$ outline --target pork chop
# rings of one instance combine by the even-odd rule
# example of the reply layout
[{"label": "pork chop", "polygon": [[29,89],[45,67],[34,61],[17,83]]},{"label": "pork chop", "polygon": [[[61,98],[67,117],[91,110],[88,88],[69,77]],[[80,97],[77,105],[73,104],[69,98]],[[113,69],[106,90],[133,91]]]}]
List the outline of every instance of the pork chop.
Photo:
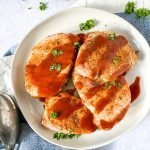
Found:
[{"label": "pork chop", "polygon": [[78,36],[72,34],[68,34],[60,33],[58,34],[52,35],[46,38],[33,47],[31,54],[27,62],[25,70],[25,86],[27,91],[31,96],[35,98],[40,97],[47,97],[56,95],[61,89],[67,80],[67,78],[71,69],[72,68],[75,55],[75,50],[74,43],[79,41],[79,40]]},{"label": "pork chop", "polygon": [[[52,97],[46,99],[45,104],[45,108],[44,113],[42,119],[42,125],[46,126],[45,127],[55,131],[60,131],[63,133],[67,133],[71,130],[72,132],[70,133],[75,134],[85,134],[93,132],[96,130],[96,126],[93,123],[93,116],[91,112],[83,105],[81,100],[77,98],[66,93],[60,93],[56,96]],[[52,116],[54,112],[56,114],[55,117]]]},{"label": "pork chop", "polygon": [[130,69],[136,64],[137,60],[137,56],[135,53],[135,51],[131,46],[125,37],[121,35],[117,35],[113,38],[108,37],[112,34],[110,34],[105,32],[92,32],[87,34],[84,38],[84,42],[82,46],[80,47],[76,61],[74,71],[84,77],[86,77],[94,81],[98,81],[100,83],[106,82],[108,81],[117,79],[117,77],[128,71]]},{"label": "pork chop", "polygon": [[[99,85],[92,87],[86,84],[87,83],[93,83],[93,81],[90,81],[90,79],[80,76],[82,75],[77,74],[73,74],[73,80],[75,85],[82,100],[84,105],[93,113],[94,117],[94,122],[100,130],[101,129],[106,130],[110,130],[115,124],[122,120],[126,113],[129,107],[131,100],[131,96],[128,84],[127,83],[123,76],[117,77],[119,78],[115,81],[112,81]],[[85,81],[88,80],[88,82]]]}]

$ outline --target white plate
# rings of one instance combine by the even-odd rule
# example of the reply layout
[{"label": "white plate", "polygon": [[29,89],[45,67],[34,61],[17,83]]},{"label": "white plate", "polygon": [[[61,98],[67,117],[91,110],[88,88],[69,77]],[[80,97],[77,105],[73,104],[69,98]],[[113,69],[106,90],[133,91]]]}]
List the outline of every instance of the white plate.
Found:
[{"label": "white plate", "polygon": [[[139,32],[131,25],[127,22],[121,18],[113,14],[103,11],[95,9],[89,8],[71,8],[55,15],[47,19],[38,25],[28,33],[22,41],[17,50],[12,64],[12,81],[13,87],[18,104],[25,118],[34,131],[43,138],[49,142],[63,147],[77,149],[89,149],[99,147],[105,145],[114,141],[126,133],[140,123],[147,113],[150,107],[149,98],[150,100],[150,91],[149,93],[150,85],[150,74],[148,64],[150,67],[150,49],[147,42]],[[43,104],[40,102],[32,99],[30,95],[26,92],[24,84],[24,71],[28,56],[30,55],[32,47],[38,42],[45,37],[49,35],[61,32],[72,33],[80,33],[79,24],[94,17],[97,21],[97,25],[89,31],[104,30],[112,30],[120,33],[126,36],[126,37],[135,49],[139,50],[139,59],[138,63],[133,70],[129,72],[126,78],[129,83],[133,82],[137,75],[141,77],[141,93],[139,97],[131,106],[127,114],[123,120],[110,131],[97,131],[93,133],[88,135],[84,135],[77,139],[76,138],[67,140],[59,140],[53,139],[53,134],[54,132],[45,128],[40,124],[43,111]]]}]

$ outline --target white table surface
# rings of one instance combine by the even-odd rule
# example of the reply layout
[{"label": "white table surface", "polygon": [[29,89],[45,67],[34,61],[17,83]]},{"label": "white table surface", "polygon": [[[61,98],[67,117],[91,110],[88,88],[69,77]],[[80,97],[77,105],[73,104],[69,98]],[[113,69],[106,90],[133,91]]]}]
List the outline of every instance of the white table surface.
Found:
[{"label": "white table surface", "polygon": [[[11,47],[19,43],[29,30],[45,18],[59,11],[70,7],[81,6],[94,7],[106,10],[112,12],[120,12],[124,11],[124,7],[125,5],[129,0],[40,0],[0,0],[0,57]],[[136,6],[139,7],[149,7],[150,9],[150,0],[130,0],[136,2]],[[42,1],[47,3],[48,8],[44,11],[40,11],[38,7],[39,7],[39,3]],[[33,7],[29,11],[28,7]]]}]

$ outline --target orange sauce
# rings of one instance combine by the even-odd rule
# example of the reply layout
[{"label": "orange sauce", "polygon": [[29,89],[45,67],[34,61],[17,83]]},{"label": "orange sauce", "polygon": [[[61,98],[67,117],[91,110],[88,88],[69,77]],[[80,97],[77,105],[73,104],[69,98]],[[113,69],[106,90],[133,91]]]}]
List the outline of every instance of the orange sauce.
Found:
[{"label": "orange sauce", "polygon": [[76,86],[78,89],[82,89],[83,85],[81,82],[76,82]]},{"label": "orange sauce", "polygon": [[31,77],[29,82],[30,82],[38,88],[38,94],[41,98],[42,97],[52,96],[58,93],[61,88],[65,83],[66,80],[68,76],[68,73],[64,73],[60,75],[61,72],[57,72],[56,70],[50,70],[50,65],[51,67],[54,63],[59,64],[61,64],[61,70],[65,69],[67,66],[71,64],[74,57],[75,51],[75,49],[73,45],[69,44],[61,46],[60,46],[53,48],[55,49],[62,50],[63,52],[63,54],[59,56],[54,57],[51,53],[48,55],[46,59],[42,61],[42,62],[39,66],[33,65],[27,65],[26,68],[26,74]]},{"label": "orange sauce", "polygon": [[62,120],[69,117],[72,113],[83,106],[82,102],[80,100],[76,103],[75,104],[71,102],[71,96],[67,94],[66,95],[66,96],[57,101],[48,111],[49,111],[49,115],[50,114],[53,112],[57,112],[58,114],[58,115],[57,119]]},{"label": "orange sauce", "polygon": [[83,128],[88,130],[92,132],[94,132],[96,129],[96,127],[93,122],[93,115],[92,114],[88,109],[85,115],[84,115],[80,122],[81,126],[81,128]]},{"label": "orange sauce", "polygon": [[[100,113],[109,103],[113,100],[118,92],[118,91],[122,90],[116,86],[111,86],[107,91],[107,96],[102,98],[97,102],[95,107],[96,113]],[[126,83],[124,77],[120,76],[122,77],[118,78],[117,82],[121,83],[123,87]]]},{"label": "orange sauce", "polygon": [[97,59],[97,61],[91,72],[92,72],[92,75],[90,76],[94,77],[97,74],[101,75],[103,73],[110,63],[120,48],[127,44],[127,40],[122,36],[119,35],[115,40],[111,40],[107,37],[106,37],[99,35],[100,36],[96,36],[93,42],[90,43],[92,44],[88,44],[88,46],[86,48],[86,52],[80,53],[80,56],[76,62],[76,65],[81,65],[79,64],[85,65],[83,64],[87,62],[88,57],[92,56],[93,53],[99,49],[106,47],[107,48],[105,52],[102,55],[98,61]]},{"label": "orange sauce", "polygon": [[131,102],[134,102],[136,100],[140,93],[140,77],[137,76],[134,82],[134,84],[133,82],[130,86],[131,96]]},{"label": "orange sauce", "polygon": [[108,130],[112,128],[113,128],[113,126],[117,123],[122,120],[125,115],[127,111],[129,106],[128,106],[122,110],[114,119],[110,121],[100,120],[100,124],[102,129]]},{"label": "orange sauce", "polygon": [[130,68],[129,64],[126,64],[124,65],[118,69],[118,70],[113,73],[111,78],[113,79],[117,77],[122,74],[125,75],[126,75],[126,72],[124,71],[126,71]]},{"label": "orange sauce", "polygon": [[98,66],[99,68],[99,74],[102,74],[111,62],[114,57],[119,50],[121,48],[125,45],[127,44],[127,40],[122,36],[119,35],[119,36],[114,39],[116,40],[111,40],[107,38],[105,40],[105,44],[107,45],[107,49],[106,50],[102,56],[98,63],[98,65],[100,64],[102,65]]},{"label": "orange sauce", "polygon": [[45,102],[45,98],[42,97],[38,99],[42,102]]}]

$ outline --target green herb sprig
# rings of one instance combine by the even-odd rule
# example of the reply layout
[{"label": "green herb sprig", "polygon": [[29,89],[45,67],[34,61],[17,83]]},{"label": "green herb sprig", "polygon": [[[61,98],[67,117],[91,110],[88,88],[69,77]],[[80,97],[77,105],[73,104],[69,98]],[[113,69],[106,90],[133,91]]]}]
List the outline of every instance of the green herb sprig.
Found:
[{"label": "green herb sprig", "polygon": [[55,64],[57,63],[53,64],[54,65],[50,66],[50,71],[55,70],[58,72],[62,71],[61,70],[61,64]]},{"label": "green herb sprig", "polygon": [[41,2],[40,1],[39,9],[42,11],[46,9],[47,7],[45,3]]},{"label": "green herb sprig", "polygon": [[135,12],[135,14],[137,18],[142,18],[146,17],[150,15],[150,9],[144,8],[139,8],[135,11],[135,4],[136,3],[132,2],[129,1],[125,6],[125,13],[131,14],[131,13]]},{"label": "green herb sprig", "polygon": [[121,89],[123,86],[119,81],[116,85],[117,87]]},{"label": "green herb sprig", "polygon": [[81,31],[86,30],[88,30],[95,26],[95,20],[93,19],[89,19],[91,20],[87,20],[85,23],[81,23],[80,22],[79,27]]},{"label": "green herb sprig", "polygon": [[58,117],[58,112],[54,112],[50,114],[50,118],[53,118],[54,119]]},{"label": "green herb sprig", "polygon": [[116,33],[114,32],[109,34],[108,33],[108,38],[111,40],[115,40],[116,37]]},{"label": "green herb sprig", "polygon": [[77,50],[79,50],[81,46],[79,42],[75,42],[74,45],[75,46]]},{"label": "green herb sprig", "polygon": [[59,56],[63,54],[63,51],[61,50],[53,49],[52,51],[52,55],[56,57],[57,56]]},{"label": "green herb sprig", "polygon": [[122,59],[118,56],[117,56],[113,58],[112,61],[113,64],[119,64],[121,60]]},{"label": "green herb sprig", "polygon": [[105,90],[111,87],[112,86],[117,86],[118,88],[122,88],[123,86],[120,82],[112,81],[108,82],[105,82],[104,85],[104,90]]},{"label": "green herb sprig", "polygon": [[65,134],[61,132],[59,133],[60,132],[56,132],[55,134],[54,132],[53,138],[56,138],[57,140],[64,139],[72,139],[74,137],[78,138],[80,135],[81,134]]},{"label": "green herb sprig", "polygon": [[140,18],[145,17],[150,15],[150,10],[149,10],[145,8],[140,8],[135,11],[137,12],[135,12],[137,17]]},{"label": "green herb sprig", "polygon": [[135,4],[134,2],[128,2],[125,6],[125,13],[126,13],[130,14],[134,12]]}]

